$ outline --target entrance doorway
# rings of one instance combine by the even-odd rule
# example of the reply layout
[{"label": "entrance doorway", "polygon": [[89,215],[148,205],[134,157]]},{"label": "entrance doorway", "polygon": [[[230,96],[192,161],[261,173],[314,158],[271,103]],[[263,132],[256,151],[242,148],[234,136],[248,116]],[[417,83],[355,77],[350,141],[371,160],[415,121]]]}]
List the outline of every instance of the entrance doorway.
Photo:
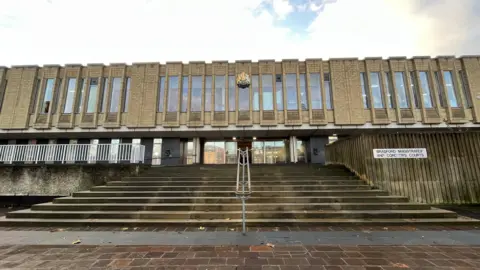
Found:
[{"label": "entrance doorway", "polygon": [[206,141],[203,150],[203,164],[236,164],[238,160],[237,149],[246,150],[248,147],[249,162],[252,164],[282,164],[290,162],[289,153],[290,153],[289,146],[289,139],[258,139],[254,138],[250,139],[243,139],[236,139],[229,141]]},{"label": "entrance doorway", "polygon": [[249,163],[251,164],[253,163],[252,156],[252,141],[250,140],[238,140],[237,143],[237,148],[242,150],[244,151],[248,148],[249,151],[248,152]]},{"label": "entrance doorway", "polygon": [[249,150],[253,149],[252,148],[252,141],[240,140],[238,140],[237,143],[237,147],[242,150],[244,150],[248,147]]}]

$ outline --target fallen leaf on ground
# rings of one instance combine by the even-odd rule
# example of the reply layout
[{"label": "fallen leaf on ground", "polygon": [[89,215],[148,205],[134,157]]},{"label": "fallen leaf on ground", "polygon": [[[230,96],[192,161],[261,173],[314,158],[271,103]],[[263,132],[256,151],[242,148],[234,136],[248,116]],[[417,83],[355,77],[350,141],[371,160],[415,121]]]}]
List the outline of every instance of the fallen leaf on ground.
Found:
[{"label": "fallen leaf on ground", "polygon": [[200,225],[199,230],[205,230],[205,227],[201,226]]},{"label": "fallen leaf on ground", "polygon": [[77,240],[71,243],[74,245],[82,243],[81,242],[81,240]]},{"label": "fallen leaf on ground", "polygon": [[128,230],[128,227],[125,227],[120,230],[124,231]]},{"label": "fallen leaf on ground", "polygon": [[270,243],[267,243],[266,246],[273,248],[275,247],[275,245]]},{"label": "fallen leaf on ground", "polygon": [[405,264],[400,263],[397,263],[393,264],[393,267],[402,268],[409,268],[409,266]]},{"label": "fallen leaf on ground", "polygon": [[235,229],[233,228],[231,228],[230,231],[235,231]]}]

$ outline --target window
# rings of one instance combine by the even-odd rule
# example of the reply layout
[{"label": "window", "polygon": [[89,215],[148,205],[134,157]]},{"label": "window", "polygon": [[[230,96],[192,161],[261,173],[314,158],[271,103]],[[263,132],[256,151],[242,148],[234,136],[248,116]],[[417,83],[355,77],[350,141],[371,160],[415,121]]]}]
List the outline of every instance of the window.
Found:
[{"label": "window", "polygon": [[390,108],[390,109],[394,107],[394,96],[392,82],[391,73],[389,72],[385,72],[385,76],[384,78],[387,92],[388,102],[388,108]]},{"label": "window", "polygon": [[431,96],[430,83],[428,77],[428,73],[424,71],[420,71],[419,74],[423,98],[423,102],[424,108],[433,108],[432,98]]},{"label": "window", "polygon": [[158,92],[159,90],[158,99],[158,112],[163,112],[164,104],[165,85],[165,77],[163,76],[161,76],[159,81]]},{"label": "window", "polygon": [[438,88],[438,92],[440,104],[440,107],[445,108],[447,107],[446,100],[444,96],[444,91],[443,84],[442,84],[437,71],[435,71],[434,74],[435,80]]},{"label": "window", "polygon": [[286,74],[286,78],[287,98],[287,110],[298,110],[297,91],[297,89],[296,74]]},{"label": "window", "polygon": [[369,109],[370,107],[370,101],[368,93],[369,93],[367,87],[366,80],[367,82],[366,74],[363,72],[361,72],[360,75],[361,84],[362,94],[364,106],[365,109]]},{"label": "window", "polygon": [[39,92],[41,85],[41,80],[39,79],[35,79],[34,86],[34,91],[32,95],[32,99],[30,104],[29,111],[31,114],[35,113],[35,111],[37,100],[39,93]]},{"label": "window", "polygon": [[460,80],[461,81],[460,86],[462,89],[465,98],[466,104],[465,102],[466,108],[471,108],[473,107],[472,103],[472,99],[470,93],[470,91],[468,85],[467,77],[465,71],[461,70],[459,70],[459,74]]},{"label": "window", "polygon": [[83,96],[85,89],[85,85],[84,81],[86,81],[82,78],[80,79],[80,83],[79,85],[81,90],[78,92],[77,96],[75,113],[79,113],[82,111],[83,105]]},{"label": "window", "polygon": [[326,100],[326,107],[328,110],[332,110],[333,108],[332,94],[331,81],[330,73],[324,73],[324,85]]},{"label": "window", "polygon": [[182,85],[181,104],[181,112],[187,112],[188,100],[189,79],[189,77],[187,76],[183,76],[182,81]]},{"label": "window", "polygon": [[276,85],[276,98],[277,110],[281,111],[284,110],[283,101],[284,96],[283,95],[283,79],[281,74],[278,74],[274,77],[276,77],[275,81]]},{"label": "window", "polygon": [[3,84],[0,84],[0,112],[1,112],[3,105],[4,98],[7,87],[8,81],[6,80],[4,80]]},{"label": "window", "polygon": [[205,79],[205,104],[204,111],[211,111],[212,93],[212,76],[206,76]]},{"label": "window", "polygon": [[253,99],[253,109],[254,111],[258,111],[260,110],[259,105],[260,107],[259,92],[259,76],[257,75],[253,75],[252,78],[251,83]]},{"label": "window", "polygon": [[458,102],[457,96],[457,92],[453,78],[453,74],[452,71],[445,71],[443,72],[448,99],[451,107],[456,108],[460,107],[460,105]]},{"label": "window", "polygon": [[124,95],[122,107],[122,112],[128,112],[129,99],[130,95],[131,79],[132,78],[128,77],[126,79],[126,85],[124,89]]},{"label": "window", "polygon": [[40,113],[45,114],[49,113],[49,111],[50,111],[53,99],[54,85],[55,80],[51,78],[49,78],[48,80],[47,78],[45,85],[45,89],[42,103],[41,104],[41,109]]},{"label": "window", "polygon": [[274,110],[273,103],[274,105],[273,90],[273,79],[272,75],[262,75],[261,80],[262,78],[262,99],[263,97],[262,104],[262,109],[265,111],[270,111]]},{"label": "window", "polygon": [[229,106],[229,111],[235,111],[236,109],[236,83],[235,76],[230,75],[228,78],[229,82],[228,81],[229,97],[229,101],[228,108]]},{"label": "window", "polygon": [[52,105],[52,112],[54,115],[57,111],[58,103],[60,95],[62,88],[62,79],[60,78],[56,80],[58,80],[57,89],[55,91],[53,100]]},{"label": "window", "polygon": [[384,104],[382,87],[381,86],[380,73],[376,72],[371,72],[370,75],[370,85],[372,93],[373,99],[373,107],[376,109],[381,109],[385,107]]},{"label": "window", "polygon": [[410,73],[410,78],[411,84],[410,86],[413,94],[415,106],[415,108],[419,109],[420,108],[420,104],[418,94],[419,94],[418,89],[418,83],[416,79],[417,78],[416,73],[417,72],[413,71],[411,72]]},{"label": "window", "polygon": [[395,72],[395,85],[397,92],[398,106],[399,104],[400,109],[405,109],[410,107],[406,89],[405,85],[405,81],[404,72]]},{"label": "window", "polygon": [[100,107],[99,111],[103,113],[104,113],[107,106],[107,104],[108,98],[107,100],[108,94],[108,78],[102,78],[102,82],[103,88],[100,99],[101,103],[100,102]]},{"label": "window", "polygon": [[119,111],[119,105],[121,90],[121,78],[113,78],[112,83],[112,92],[110,100],[110,108],[109,112],[114,113]]},{"label": "window", "polygon": [[324,108],[323,107],[322,98],[321,87],[320,80],[321,82],[320,73],[310,73],[309,76],[309,83],[311,94],[312,109],[316,110]]},{"label": "window", "polygon": [[67,91],[64,108],[63,113],[66,114],[71,114],[73,109],[73,105],[75,93],[77,79],[75,78],[69,78],[67,81],[67,87],[66,91]]},{"label": "window", "polygon": [[98,85],[98,79],[96,78],[91,78],[90,81],[88,93],[87,109],[87,113],[94,113],[95,111],[97,101]]},{"label": "window", "polygon": [[191,111],[195,112],[199,112],[201,111],[202,99],[202,76],[192,76],[192,82],[191,107]]},{"label": "window", "polygon": [[178,104],[179,84],[179,80],[178,76],[169,76],[169,83],[168,92],[167,97],[168,95],[167,108],[167,112],[177,112],[178,110]]},{"label": "window", "polygon": [[215,101],[214,99],[215,105],[215,111],[225,111],[226,96],[225,95],[225,82],[226,84],[225,78],[227,78],[223,75],[219,75],[221,76],[215,76]]},{"label": "window", "polygon": [[299,75],[300,83],[300,96],[301,106],[302,110],[308,110],[308,99],[306,83],[306,74],[301,74]]}]

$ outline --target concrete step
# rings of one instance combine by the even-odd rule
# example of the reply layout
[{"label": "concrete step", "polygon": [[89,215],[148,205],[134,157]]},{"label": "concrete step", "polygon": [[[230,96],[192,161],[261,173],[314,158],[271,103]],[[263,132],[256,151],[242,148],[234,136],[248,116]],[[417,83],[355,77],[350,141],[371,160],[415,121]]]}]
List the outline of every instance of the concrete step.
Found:
[{"label": "concrete step", "polygon": [[[209,185],[216,186],[225,185],[236,186],[236,180],[198,180],[182,181],[170,180],[148,181],[112,181],[105,184],[108,186],[167,186],[171,185],[180,186],[196,186],[203,185],[201,186]],[[272,181],[264,180],[261,181],[252,179],[251,182],[255,187],[265,185],[275,185],[279,184],[284,185],[365,185],[366,183],[361,180],[270,180]]]},{"label": "concrete step", "polygon": [[[29,209],[7,213],[7,218],[22,218],[65,219],[240,219],[242,215],[242,211],[140,211],[49,211],[33,211]],[[337,210],[329,211],[325,210],[279,211],[251,211],[247,209],[246,215],[247,219],[260,219],[264,218],[273,219],[342,219],[388,219],[397,218],[402,219],[407,218],[411,219],[424,218],[456,218],[457,214],[454,212],[434,209],[430,210]]]},{"label": "concrete step", "polygon": [[[121,191],[123,192],[115,191],[89,191],[72,193],[73,197],[168,197],[172,196],[176,197],[203,196],[209,197],[210,196],[223,196],[221,197],[235,196],[234,190],[230,191],[192,191],[188,192],[184,191]],[[320,191],[255,191],[254,194],[258,197],[266,197],[275,198],[295,195],[296,196],[339,196],[337,195],[346,196],[387,196],[389,192],[377,190],[322,190]]]},{"label": "concrete step", "polygon": [[[147,226],[193,226],[197,227],[201,226],[208,227],[240,227],[242,220],[238,219],[204,219],[147,219],[66,219],[64,218],[52,219],[19,218],[11,219],[0,217],[0,226],[14,226],[35,227],[48,226],[57,227],[61,226],[65,227],[98,226],[124,227]],[[476,225],[480,224],[477,220],[462,218],[441,218],[395,219],[297,219],[247,219],[247,226],[266,226],[270,227],[281,226],[376,226],[388,227],[386,226],[425,225],[441,225],[445,226]]]},{"label": "concrete step", "polygon": [[[31,210],[38,211],[237,211],[242,208],[242,204],[238,200],[234,203],[219,204],[217,203],[166,203],[160,204],[156,203],[138,204],[130,203],[120,204],[116,203],[94,204],[70,204],[46,203],[34,205]],[[431,208],[427,205],[408,203],[248,203],[246,204],[249,211],[277,211],[281,210],[285,211],[300,210],[427,210]]]},{"label": "concrete step", "polygon": [[[208,203],[219,204],[238,203],[239,199],[233,196],[226,197],[217,196],[213,197],[68,197],[58,198],[53,201],[56,204],[85,204],[108,203],[122,204],[135,203],[139,204],[158,203],[168,203],[172,204],[177,203]],[[394,196],[336,196],[314,197],[291,197],[290,196],[281,198],[282,203],[356,203],[404,203],[409,201],[406,197]],[[252,196],[246,201],[249,203],[272,203],[272,198],[268,197],[260,197]]]},{"label": "concrete step", "polygon": [[[257,177],[274,176],[278,177],[293,176],[291,177],[300,176],[308,176],[331,177],[343,177],[356,176],[351,173],[328,173],[308,172],[304,172],[293,169],[287,172],[259,172],[250,170],[250,175]],[[229,177],[237,175],[237,170],[235,169],[227,173],[209,172],[208,173],[204,172],[179,172],[147,173],[143,173],[139,176],[162,176],[166,177],[171,176],[183,176],[187,177],[192,176],[206,176],[206,177],[210,176],[215,177],[215,176],[222,177]],[[239,172],[242,173],[242,171]]]},{"label": "concrete step", "polygon": [[[333,172],[335,173],[307,172],[300,171],[297,169],[293,169],[283,172],[261,172],[250,170],[250,175],[259,177],[264,176],[312,176],[335,177],[341,177],[356,176],[351,173],[339,173]],[[159,172],[153,173],[143,172],[140,176],[183,176],[187,177],[192,176],[218,176],[222,177],[229,176],[237,176],[237,169],[232,170],[224,173],[218,172],[206,172],[198,171],[190,172],[186,171],[172,172]],[[239,172],[242,173],[242,171]]]},{"label": "concrete step", "polygon": [[[226,191],[230,192],[235,190],[235,185],[213,186],[209,185],[199,186],[181,186],[170,186],[98,186],[91,189],[93,191],[117,191],[121,192],[126,191],[184,191],[189,192],[212,191]],[[371,190],[372,188],[367,185],[280,185],[260,186],[256,185],[253,187],[255,192],[264,191],[303,191],[326,190]]]},{"label": "concrete step", "polygon": [[[204,176],[196,174],[198,175],[186,176],[147,176],[143,175],[139,176],[132,176],[122,177],[122,181],[199,181],[203,180],[216,181],[236,181],[236,175],[226,176]],[[354,176],[323,176],[301,175],[296,176],[251,176],[251,181],[272,181],[281,180],[285,181],[308,180],[358,180],[358,178]]]}]

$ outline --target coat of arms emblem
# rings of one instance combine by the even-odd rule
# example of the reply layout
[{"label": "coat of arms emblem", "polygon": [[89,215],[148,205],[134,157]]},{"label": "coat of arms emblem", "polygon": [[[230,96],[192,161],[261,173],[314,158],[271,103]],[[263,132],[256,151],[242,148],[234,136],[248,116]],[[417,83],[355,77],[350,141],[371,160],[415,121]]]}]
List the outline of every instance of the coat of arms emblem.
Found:
[{"label": "coat of arms emblem", "polygon": [[251,83],[250,78],[248,74],[244,72],[243,72],[238,75],[237,74],[236,82],[238,87],[244,89],[249,87]]}]

